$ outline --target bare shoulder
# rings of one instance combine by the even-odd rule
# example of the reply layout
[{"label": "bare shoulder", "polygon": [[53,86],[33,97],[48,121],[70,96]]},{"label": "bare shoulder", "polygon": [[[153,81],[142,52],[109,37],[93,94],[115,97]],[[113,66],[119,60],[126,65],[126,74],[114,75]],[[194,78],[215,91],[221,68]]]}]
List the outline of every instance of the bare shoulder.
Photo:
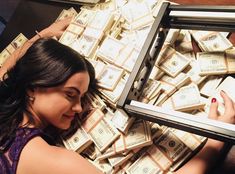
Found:
[{"label": "bare shoulder", "polygon": [[74,152],[59,147],[51,146],[40,137],[35,137],[27,143],[22,152],[20,158],[18,165],[17,172],[17,174],[21,174],[25,173],[30,174],[43,174],[48,173],[65,174],[63,173],[70,174],[85,174],[89,173],[96,174],[100,174],[101,172],[97,170],[97,169],[81,156],[78,154]]}]

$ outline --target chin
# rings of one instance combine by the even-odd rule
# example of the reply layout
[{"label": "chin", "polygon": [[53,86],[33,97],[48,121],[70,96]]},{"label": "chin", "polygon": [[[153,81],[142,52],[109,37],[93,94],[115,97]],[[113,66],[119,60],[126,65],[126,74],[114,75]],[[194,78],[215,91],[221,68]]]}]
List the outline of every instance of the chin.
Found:
[{"label": "chin", "polygon": [[70,128],[71,127],[71,123],[67,124],[62,124],[57,126],[57,128],[61,129],[62,130],[66,130]]}]

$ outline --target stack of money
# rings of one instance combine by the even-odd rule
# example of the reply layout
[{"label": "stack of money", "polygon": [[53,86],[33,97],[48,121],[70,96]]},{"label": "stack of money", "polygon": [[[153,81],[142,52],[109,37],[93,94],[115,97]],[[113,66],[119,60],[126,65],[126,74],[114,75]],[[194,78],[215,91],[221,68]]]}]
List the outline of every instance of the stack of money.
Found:
[{"label": "stack of money", "polygon": [[[129,173],[133,174],[160,173],[168,173],[177,169],[204,145],[206,138],[193,134],[146,121],[135,119],[134,115],[128,115],[121,110],[117,109],[116,105],[143,46],[160,6],[164,0],[144,0],[140,1],[134,0],[108,0],[91,6],[83,5],[78,13],[73,9],[63,10],[57,20],[72,16],[72,21],[58,41],[72,48],[84,56],[94,66],[99,86],[99,93],[88,94],[87,98],[91,106],[88,110],[88,115],[81,122],[81,126],[70,139],[63,140],[65,148],[76,151],[105,173]],[[235,80],[230,76],[224,80],[225,75],[234,73],[234,65],[235,50],[230,42],[226,37],[228,33],[217,32],[180,30],[169,30],[167,38],[154,66],[140,100],[145,103],[180,111],[190,113],[194,116],[207,116],[210,105],[210,100],[215,94],[221,104],[220,111],[224,110],[222,100],[219,96],[219,91],[223,90],[232,95],[232,87]],[[192,45],[194,39],[203,52],[195,54]],[[0,57],[6,57],[10,54],[9,47],[7,53],[1,52]]]},{"label": "stack of money", "polygon": [[5,48],[0,54],[0,68],[7,59],[8,58],[18,49],[20,49],[23,45],[28,39],[21,33]]}]

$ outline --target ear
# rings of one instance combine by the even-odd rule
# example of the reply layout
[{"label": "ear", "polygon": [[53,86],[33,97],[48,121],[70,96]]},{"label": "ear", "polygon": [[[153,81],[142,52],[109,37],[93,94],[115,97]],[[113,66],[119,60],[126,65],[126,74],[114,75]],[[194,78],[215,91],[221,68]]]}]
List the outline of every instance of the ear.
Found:
[{"label": "ear", "polygon": [[30,97],[34,97],[35,93],[34,95],[35,91],[35,89],[30,89],[27,91],[27,95]]}]

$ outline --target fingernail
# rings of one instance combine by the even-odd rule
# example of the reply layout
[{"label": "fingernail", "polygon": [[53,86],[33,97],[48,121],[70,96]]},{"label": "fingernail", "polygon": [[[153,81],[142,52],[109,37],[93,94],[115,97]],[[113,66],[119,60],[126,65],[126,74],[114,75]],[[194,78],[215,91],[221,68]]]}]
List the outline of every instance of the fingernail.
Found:
[{"label": "fingernail", "polygon": [[226,94],[227,93],[223,90],[220,91]]},{"label": "fingernail", "polygon": [[211,103],[215,103],[216,102],[216,98],[212,98]]}]

